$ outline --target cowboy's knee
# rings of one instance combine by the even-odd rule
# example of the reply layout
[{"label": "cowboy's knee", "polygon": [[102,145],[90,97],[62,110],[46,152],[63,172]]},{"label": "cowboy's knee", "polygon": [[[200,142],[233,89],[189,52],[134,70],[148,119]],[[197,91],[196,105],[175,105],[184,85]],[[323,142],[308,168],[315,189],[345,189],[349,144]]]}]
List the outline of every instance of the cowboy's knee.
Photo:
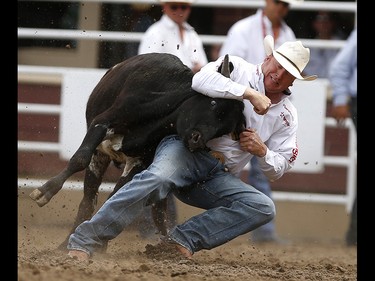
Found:
[{"label": "cowboy's knee", "polygon": [[273,219],[275,219],[274,218],[276,214],[276,208],[274,203],[272,199],[267,196],[263,196],[265,197],[263,202],[260,204],[259,205],[259,213],[260,213],[264,223],[267,223]]}]

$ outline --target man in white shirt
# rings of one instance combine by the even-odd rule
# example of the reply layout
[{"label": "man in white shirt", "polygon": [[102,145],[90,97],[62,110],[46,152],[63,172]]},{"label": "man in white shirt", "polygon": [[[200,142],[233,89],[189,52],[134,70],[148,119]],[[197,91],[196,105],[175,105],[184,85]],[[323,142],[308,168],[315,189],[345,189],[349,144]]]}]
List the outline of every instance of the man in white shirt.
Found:
[{"label": "man in white shirt", "polygon": [[[309,49],[304,47],[300,41],[286,42],[275,50],[273,36],[267,36],[263,42],[267,56],[261,64],[254,65],[236,56],[228,56],[233,68],[229,78],[217,72],[223,61],[223,57],[209,63],[193,76],[192,85],[193,89],[205,95],[215,98],[237,99],[244,102],[244,114],[246,121],[246,130],[240,134],[240,140],[233,140],[230,134],[212,140],[207,144],[212,151],[203,150],[192,153],[177,135],[167,136],[160,143],[155,153],[154,161],[147,169],[136,175],[115,194],[109,198],[92,218],[79,225],[70,237],[68,244],[68,256],[87,262],[92,254],[117,236],[138,216],[146,202],[162,200],[170,191],[184,203],[206,210],[171,229],[158,245],[146,245],[146,255],[157,252],[174,255],[178,253],[183,258],[191,259],[194,253],[204,249],[209,250],[224,244],[239,236],[249,232],[272,220],[275,215],[275,205],[269,197],[241,180],[238,176],[240,172],[253,156],[257,156],[262,170],[269,179],[276,180],[293,167],[298,154],[297,135],[298,120],[297,111],[286,94],[289,87],[293,85],[294,80],[310,81],[316,79],[315,75],[306,77],[301,75],[310,58]],[[223,162],[213,156],[211,152],[221,153],[224,158]]]},{"label": "man in white shirt", "polygon": [[149,27],[142,37],[138,51],[138,54],[150,53],[152,52],[169,53],[175,55],[187,66],[195,73],[204,65],[208,62],[203,46],[203,44],[197,33],[191,25],[187,21],[191,12],[191,6],[194,0],[160,0],[163,12],[161,19]]},{"label": "man in white shirt", "polygon": [[284,42],[296,40],[293,30],[288,26],[284,20],[288,13],[290,8],[290,4],[298,2],[298,0],[265,0],[265,6],[258,9],[256,13],[238,21],[231,26],[227,33],[226,38],[220,50],[220,55],[224,55],[226,54],[239,56],[251,63],[256,64],[261,63],[266,56],[265,49],[261,46],[265,36],[270,35],[274,38],[276,48],[280,46]]},{"label": "man in white shirt", "polygon": [[[293,31],[284,20],[288,13],[290,8],[290,4],[298,2],[298,0],[265,0],[265,6],[258,9],[256,13],[236,22],[229,30],[225,41],[220,51],[220,55],[228,54],[238,56],[253,64],[257,64],[263,61],[267,54],[262,46],[265,36],[269,35],[273,36],[276,48],[280,46],[284,42],[297,40]],[[247,179],[247,182],[271,198],[272,194],[270,182],[260,169],[257,157],[253,157],[250,162],[250,168]],[[276,235],[275,222],[272,221],[264,225],[251,232],[251,241],[255,243],[270,242],[281,243],[287,242]]]}]

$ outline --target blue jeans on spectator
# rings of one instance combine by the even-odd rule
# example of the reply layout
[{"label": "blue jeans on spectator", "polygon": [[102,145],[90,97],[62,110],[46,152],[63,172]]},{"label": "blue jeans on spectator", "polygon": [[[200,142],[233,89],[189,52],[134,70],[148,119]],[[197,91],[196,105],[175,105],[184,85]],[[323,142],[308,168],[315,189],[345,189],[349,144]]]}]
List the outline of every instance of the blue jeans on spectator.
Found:
[{"label": "blue jeans on spectator", "polygon": [[96,250],[100,250],[106,242],[118,236],[142,211],[143,207],[164,198],[172,191],[178,199],[189,205],[207,210],[174,227],[168,234],[169,239],[183,246],[193,253],[203,249],[212,249],[254,229],[272,220],[275,215],[275,207],[273,201],[268,197],[229,172],[223,164],[211,155],[209,151],[202,151],[191,153],[185,146],[178,136],[170,136],[163,139],[156,150],[154,161],[147,169],[134,176],[133,180],[127,183],[108,199],[91,219],[80,224],[70,238],[68,244],[68,250],[81,250],[90,255]]},{"label": "blue jeans on spectator", "polygon": [[[248,183],[266,195],[270,198],[272,198],[272,194],[269,180],[264,174],[260,168],[258,162],[257,157],[254,156],[250,161],[250,169],[248,175]],[[251,240],[255,242],[271,241],[277,239],[275,228],[274,219],[268,223],[261,226],[255,230],[251,232]]]}]

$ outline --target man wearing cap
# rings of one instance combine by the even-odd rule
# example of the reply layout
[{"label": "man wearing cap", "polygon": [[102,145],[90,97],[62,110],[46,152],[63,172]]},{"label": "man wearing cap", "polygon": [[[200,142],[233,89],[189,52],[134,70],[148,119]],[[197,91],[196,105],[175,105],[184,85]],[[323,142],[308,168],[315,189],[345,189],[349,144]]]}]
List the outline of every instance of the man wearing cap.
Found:
[{"label": "man wearing cap", "polygon": [[[227,36],[220,51],[220,55],[228,54],[241,57],[247,61],[256,64],[262,62],[266,56],[262,43],[266,35],[272,35],[275,43],[275,49],[285,42],[297,40],[293,31],[284,20],[290,9],[290,4],[299,2],[296,0],[265,0],[265,6],[258,9],[256,13],[238,21],[229,29]],[[248,173],[247,182],[271,198],[272,198],[271,183],[260,169],[257,157],[253,157],[250,162],[250,168]],[[275,221],[273,220],[268,223],[258,228],[250,233],[250,240],[254,243],[262,243],[266,242],[281,243],[288,242],[282,239],[276,234]]]},{"label": "man wearing cap", "polygon": [[139,45],[138,54],[150,53],[152,52],[169,53],[175,55],[187,66],[195,73],[204,65],[208,62],[203,46],[203,44],[197,33],[191,25],[187,21],[190,15],[192,5],[194,0],[161,0],[163,14],[159,21],[156,22],[147,29],[142,38]]},{"label": "man wearing cap", "polygon": [[[228,56],[234,68],[228,78],[220,74],[217,69],[222,65],[223,57],[209,63],[193,76],[192,85],[193,89],[211,97],[236,99],[244,102],[244,114],[246,121],[246,129],[240,136],[240,140],[234,140],[229,134],[212,140],[207,144],[211,151],[190,152],[177,135],[167,136],[160,143],[155,153],[154,161],[147,169],[136,175],[105,203],[91,219],[80,224],[70,237],[68,245],[68,256],[87,262],[93,253],[118,235],[135,219],[147,202],[159,200],[171,192],[184,203],[206,210],[201,213],[172,228],[159,244],[146,246],[146,255],[154,253],[179,254],[181,258],[192,258],[194,253],[215,248],[257,228],[273,219],[275,215],[275,205],[270,198],[239,178],[239,173],[254,155],[260,159],[260,167],[269,179],[278,179],[293,166],[298,154],[297,133],[298,121],[297,112],[285,91],[292,85],[295,79],[310,81],[316,79],[316,76],[305,77],[301,74],[308,62],[310,56],[309,49],[304,47],[300,41],[286,42],[274,51],[273,36],[267,36],[263,42],[267,56],[259,65],[250,64],[238,56]],[[224,161],[214,158],[212,151],[223,155]]]}]

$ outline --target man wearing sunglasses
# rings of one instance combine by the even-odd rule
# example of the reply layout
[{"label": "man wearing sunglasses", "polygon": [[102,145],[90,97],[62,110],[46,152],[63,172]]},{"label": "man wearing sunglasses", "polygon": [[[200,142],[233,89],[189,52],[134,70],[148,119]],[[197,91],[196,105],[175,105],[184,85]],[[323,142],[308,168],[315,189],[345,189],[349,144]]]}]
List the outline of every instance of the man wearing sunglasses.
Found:
[{"label": "man wearing sunglasses", "polygon": [[194,0],[160,0],[162,7],[163,14],[159,21],[150,26],[142,37],[138,51],[139,54],[149,53],[153,52],[168,53],[175,55],[195,73],[204,65],[208,62],[203,46],[203,44],[197,33],[191,25],[187,23],[189,17],[191,12],[191,6]]},{"label": "man wearing sunglasses", "polygon": [[[290,4],[301,2],[301,0],[265,0],[265,6],[257,10],[256,14],[247,17],[235,23],[229,30],[225,41],[219,53],[221,55],[229,54],[241,57],[248,62],[255,64],[262,62],[266,56],[264,48],[262,47],[264,38],[268,35],[273,36],[276,48],[280,46],[285,42],[297,40],[293,31],[284,20],[288,13],[290,8]],[[247,182],[271,198],[272,193],[270,183],[266,176],[264,175],[259,166],[257,157],[253,157],[250,162],[250,168]],[[271,242],[278,243],[284,243],[288,241],[280,238],[276,233],[274,220],[251,232],[251,241],[255,243]]]}]

